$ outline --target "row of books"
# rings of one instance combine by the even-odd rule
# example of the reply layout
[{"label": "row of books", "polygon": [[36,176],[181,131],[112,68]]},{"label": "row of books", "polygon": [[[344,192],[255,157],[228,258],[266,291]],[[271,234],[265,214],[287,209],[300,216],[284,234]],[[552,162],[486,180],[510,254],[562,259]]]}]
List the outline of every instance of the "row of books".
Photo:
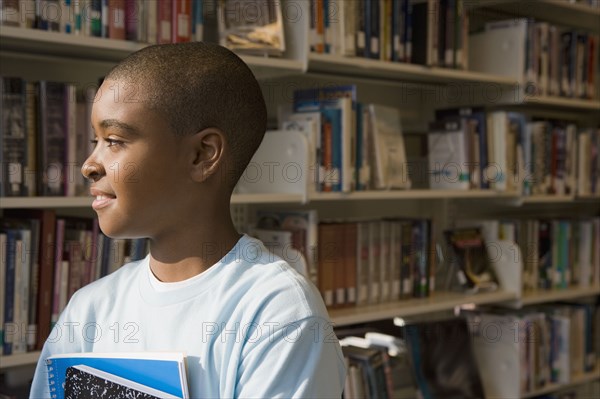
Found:
[{"label": "row of books", "polygon": [[427,297],[436,289],[434,276],[436,259],[432,256],[434,243],[432,238],[431,221],[423,219],[417,220],[380,220],[340,223],[319,223],[318,260],[319,286],[327,306],[338,307],[379,303],[414,297],[422,298]]},{"label": "row of books", "polygon": [[514,192],[523,195],[597,195],[600,189],[600,158],[598,154],[600,143],[600,128],[578,128],[572,121],[544,120],[528,117],[522,113],[502,111],[486,111],[476,108],[456,109],[438,110],[436,114],[437,120],[431,123],[428,136],[429,188],[436,189],[491,189]]},{"label": "row of books", "polygon": [[347,399],[358,398],[380,398],[449,397],[472,398],[495,397],[518,398],[551,385],[569,384],[573,378],[594,372],[600,350],[597,334],[600,316],[600,307],[592,304],[551,304],[543,307],[516,312],[493,309],[477,309],[473,311],[463,311],[459,317],[439,318],[395,319],[337,331],[348,368],[348,373],[343,397]]},{"label": "row of books", "polygon": [[569,384],[574,378],[596,371],[600,350],[597,336],[600,323],[600,312],[597,305],[589,304],[566,304],[556,303],[523,310],[518,312],[493,309],[485,309],[465,313],[471,328],[473,346],[480,372],[487,394],[491,397],[520,397],[530,392],[542,389],[552,384]]},{"label": "row of books", "polygon": [[423,2],[415,2],[411,0],[366,0],[354,1],[332,0],[310,0],[310,47],[312,52],[351,56],[356,56],[386,61],[401,62],[461,69],[467,69],[467,50],[469,27],[469,19],[462,0],[430,0]]},{"label": "row of books", "polygon": [[538,290],[565,289],[572,287],[586,288],[600,285],[600,218],[595,217],[587,219],[545,219],[541,220],[533,219],[506,220],[465,220],[458,222],[461,227],[474,226],[479,227],[488,248],[489,257],[496,257],[500,255],[495,245],[500,240],[505,240],[517,243],[520,249],[523,266],[522,283],[523,292]]},{"label": "row of books", "polygon": [[93,150],[91,127],[91,109],[96,91],[96,87],[83,88],[78,94],[75,84],[46,81],[32,82],[13,77],[2,77],[0,81],[1,105],[3,115],[0,133],[0,195],[5,196],[67,196],[84,195],[88,189],[88,184],[81,173],[81,167],[87,157]]},{"label": "row of books", "polygon": [[484,30],[470,36],[470,47],[469,62],[471,70],[513,77],[526,84],[525,91],[526,95],[541,95],[560,96],[589,99],[597,98],[596,87],[597,80],[599,36],[591,33],[564,29],[550,24],[529,19],[512,19],[501,21],[494,21],[486,24]]},{"label": "row of books", "polygon": [[382,105],[358,103],[356,99],[357,93],[355,85],[295,90],[293,106],[280,106],[278,118],[280,130],[297,130],[303,132],[308,137],[309,148],[313,149],[309,155],[309,192],[342,192],[359,191],[371,189],[410,188],[411,184],[409,177],[402,131],[400,110]]},{"label": "row of books", "polygon": [[15,26],[63,33],[68,34],[152,43],[164,43],[190,41],[191,39],[202,40],[203,10],[202,6],[203,0],[178,0],[156,1],[128,0],[33,0],[26,1],[15,0],[7,0],[2,3],[2,25]]},{"label": "row of books", "polygon": [[285,48],[281,2],[272,0],[259,1],[237,0],[163,0],[157,1],[135,0],[6,0],[2,2],[0,24],[4,25],[58,32],[75,35],[133,41],[152,44],[176,43],[203,40],[205,31],[205,18],[213,20],[217,23],[219,43],[237,51],[255,52],[276,55],[281,55]]},{"label": "row of books", "polygon": [[0,299],[0,320],[2,324],[3,354],[7,355],[25,352],[29,350],[40,350],[52,326],[74,292],[93,281],[112,272],[129,261],[143,258],[147,252],[147,243],[145,239],[131,240],[120,240],[107,238],[99,231],[97,219],[71,218],[59,218],[51,210],[6,210],[0,228],[0,285],[4,289]]}]

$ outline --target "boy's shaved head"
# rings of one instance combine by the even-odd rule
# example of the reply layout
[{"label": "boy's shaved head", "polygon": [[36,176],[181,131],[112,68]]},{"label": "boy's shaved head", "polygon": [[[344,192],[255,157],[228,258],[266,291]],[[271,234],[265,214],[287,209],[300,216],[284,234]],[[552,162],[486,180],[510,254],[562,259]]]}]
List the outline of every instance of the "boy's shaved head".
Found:
[{"label": "boy's shaved head", "polygon": [[111,70],[105,80],[117,81],[134,87],[136,100],[147,103],[149,107],[165,117],[177,135],[193,134],[208,128],[217,128],[224,132],[231,150],[228,158],[234,170],[228,170],[229,177],[236,177],[230,188],[240,177],[263,138],[267,123],[267,114],[265,102],[258,82],[248,67],[239,57],[229,50],[218,45],[201,42],[192,42],[149,46],[130,55]]}]

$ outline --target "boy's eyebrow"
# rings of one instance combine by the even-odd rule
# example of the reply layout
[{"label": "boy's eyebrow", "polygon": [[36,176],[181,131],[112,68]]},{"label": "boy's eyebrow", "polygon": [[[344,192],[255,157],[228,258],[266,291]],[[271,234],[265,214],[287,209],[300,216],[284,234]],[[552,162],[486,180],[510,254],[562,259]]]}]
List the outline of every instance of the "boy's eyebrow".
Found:
[{"label": "boy's eyebrow", "polygon": [[116,119],[105,119],[100,122],[99,125],[102,129],[112,128],[116,128],[128,134],[133,135],[139,135],[139,131],[134,127],[126,123],[120,121]]}]

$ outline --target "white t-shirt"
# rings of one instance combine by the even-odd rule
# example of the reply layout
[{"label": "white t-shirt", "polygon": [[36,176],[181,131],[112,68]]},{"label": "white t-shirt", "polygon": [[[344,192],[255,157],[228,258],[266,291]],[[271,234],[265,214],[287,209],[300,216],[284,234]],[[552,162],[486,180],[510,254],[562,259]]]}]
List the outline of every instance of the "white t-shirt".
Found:
[{"label": "white t-shirt", "polygon": [[244,235],[227,255],[205,272],[181,283],[162,283],[153,276],[149,267],[149,258],[127,264],[115,272],[77,291],[63,312],[44,346],[34,377],[30,398],[50,398],[45,361],[52,354],[78,352],[106,352],[175,351],[187,354],[188,378],[191,398],[272,397],[341,397],[346,371],[341,350],[320,295],[314,286],[285,262],[271,254],[260,241]]}]

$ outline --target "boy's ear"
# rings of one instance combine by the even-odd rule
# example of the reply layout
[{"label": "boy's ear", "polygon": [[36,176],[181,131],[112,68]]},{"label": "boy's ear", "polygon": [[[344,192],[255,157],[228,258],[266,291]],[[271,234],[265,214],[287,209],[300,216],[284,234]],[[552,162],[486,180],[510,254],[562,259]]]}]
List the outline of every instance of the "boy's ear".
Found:
[{"label": "boy's ear", "polygon": [[198,182],[202,182],[217,171],[219,164],[224,160],[225,136],[223,132],[216,128],[207,128],[193,135],[190,141],[192,153],[191,156],[192,161],[191,170],[191,176],[194,181]]}]

